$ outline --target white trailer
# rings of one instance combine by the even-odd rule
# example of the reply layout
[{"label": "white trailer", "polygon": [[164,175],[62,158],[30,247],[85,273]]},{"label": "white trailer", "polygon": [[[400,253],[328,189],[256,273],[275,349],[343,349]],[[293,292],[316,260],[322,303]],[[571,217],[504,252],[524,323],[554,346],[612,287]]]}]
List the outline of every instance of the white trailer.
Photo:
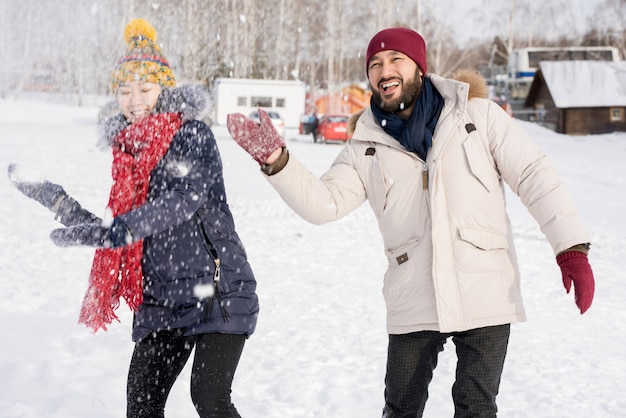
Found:
[{"label": "white trailer", "polygon": [[224,78],[217,78],[215,82],[214,90],[216,121],[217,125],[225,125],[228,113],[241,113],[247,116],[254,110],[261,108],[267,110],[271,109],[277,111],[284,120],[286,128],[298,128],[301,116],[305,113],[306,87],[303,81],[283,80],[271,80]]}]

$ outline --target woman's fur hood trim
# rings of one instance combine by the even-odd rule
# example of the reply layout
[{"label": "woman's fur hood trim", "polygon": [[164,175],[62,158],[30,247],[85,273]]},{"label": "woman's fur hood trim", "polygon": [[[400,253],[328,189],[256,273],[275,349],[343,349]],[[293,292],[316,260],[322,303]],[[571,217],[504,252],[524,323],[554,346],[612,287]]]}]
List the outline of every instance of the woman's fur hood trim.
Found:
[{"label": "woman's fur hood trim", "polygon": [[[484,77],[477,71],[469,69],[459,69],[452,76],[453,79],[459,81],[469,84],[468,100],[475,98],[488,98],[489,94],[489,91],[487,83]],[[358,112],[350,116],[347,126],[347,131],[350,137],[354,132],[357,121],[364,111],[366,109],[363,109]]]},{"label": "woman's fur hood trim", "polygon": [[[171,88],[164,88],[159,98],[155,109],[156,113],[181,113],[183,121],[188,121],[202,118],[208,111],[210,103],[210,95],[207,89],[201,85],[197,84],[188,84],[177,87]],[[130,124],[128,122],[121,112],[115,115],[107,118],[99,125],[99,132],[98,147],[105,148],[110,146],[117,135]]]}]

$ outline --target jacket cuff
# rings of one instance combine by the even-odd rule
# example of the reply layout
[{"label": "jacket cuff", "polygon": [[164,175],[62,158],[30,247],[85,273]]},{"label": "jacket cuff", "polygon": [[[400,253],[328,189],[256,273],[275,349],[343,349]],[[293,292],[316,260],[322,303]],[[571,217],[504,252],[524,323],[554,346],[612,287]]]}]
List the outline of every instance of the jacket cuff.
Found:
[{"label": "jacket cuff", "polygon": [[114,248],[125,246],[130,244],[134,242],[132,234],[126,223],[119,217],[115,217],[109,230],[110,234],[111,247]]},{"label": "jacket cuff", "polygon": [[585,243],[583,244],[578,244],[571,247],[557,254],[557,258],[560,255],[570,251],[574,251],[583,253],[587,255],[589,251],[591,244],[589,243]]},{"label": "jacket cuff", "polygon": [[289,159],[289,153],[286,147],[282,147],[282,151],[280,155],[276,161],[271,164],[265,164],[261,165],[261,171],[269,176],[273,175],[281,171],[286,165]]}]

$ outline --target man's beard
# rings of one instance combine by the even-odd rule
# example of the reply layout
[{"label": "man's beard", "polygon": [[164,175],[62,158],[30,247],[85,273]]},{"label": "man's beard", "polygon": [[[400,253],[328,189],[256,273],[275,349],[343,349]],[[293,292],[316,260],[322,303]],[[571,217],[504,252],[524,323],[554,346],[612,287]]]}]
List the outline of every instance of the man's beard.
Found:
[{"label": "man's beard", "polygon": [[[376,90],[372,87],[372,99],[377,106],[384,111],[391,113],[395,113],[400,112],[414,104],[421,90],[422,84],[422,80],[418,68],[414,74],[413,78],[404,83],[404,80],[401,80],[402,92],[399,98],[384,102],[380,90]],[[395,78],[383,80],[387,81]]]}]

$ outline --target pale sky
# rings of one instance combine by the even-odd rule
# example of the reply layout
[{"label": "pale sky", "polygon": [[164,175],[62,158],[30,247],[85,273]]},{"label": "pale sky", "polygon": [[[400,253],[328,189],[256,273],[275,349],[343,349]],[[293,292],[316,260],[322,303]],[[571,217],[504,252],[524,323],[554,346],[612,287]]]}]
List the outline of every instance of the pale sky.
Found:
[{"label": "pale sky", "polygon": [[[582,35],[588,30],[591,22],[601,27],[609,25],[616,19],[616,13],[609,8],[600,6],[604,5],[606,0],[544,0],[540,2],[527,0],[515,0],[518,9],[514,27],[519,36],[532,43],[534,37],[541,35],[557,38],[561,36]],[[453,1],[454,7],[450,8],[448,3],[439,3],[433,4],[426,0],[421,0],[423,9],[429,8],[461,37],[469,39],[491,39],[497,35],[508,37],[510,11],[513,0],[475,0]]]}]

